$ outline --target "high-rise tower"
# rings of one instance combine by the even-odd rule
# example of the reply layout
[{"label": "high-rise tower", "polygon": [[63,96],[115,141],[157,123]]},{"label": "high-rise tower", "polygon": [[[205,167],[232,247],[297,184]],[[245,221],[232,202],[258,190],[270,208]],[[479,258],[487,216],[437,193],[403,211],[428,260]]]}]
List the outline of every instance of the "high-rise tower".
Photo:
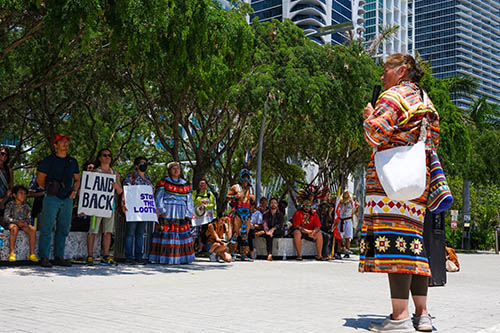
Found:
[{"label": "high-rise tower", "polygon": [[414,16],[412,4],[413,0],[366,0],[364,5],[365,33],[365,40],[369,42],[377,37],[381,32],[384,27],[391,26],[399,26],[399,28],[393,36],[383,41],[376,53],[376,57],[380,57],[384,58],[393,53],[412,53],[414,46],[414,39],[412,35],[414,24]]},{"label": "high-rise tower", "polygon": [[[430,60],[434,75],[439,78],[451,77],[458,75],[468,75],[477,79],[480,83],[479,94],[487,97],[488,102],[500,105],[500,0],[415,0],[415,28],[416,48],[424,60]],[[459,98],[452,101],[460,107],[467,108],[471,101],[467,98]]]},{"label": "high-rise tower", "polygon": [[[353,21],[353,8],[357,9],[354,13],[355,19],[354,23],[359,22],[359,7],[358,3],[363,3],[365,0],[248,0],[255,12],[251,15],[251,19],[258,17],[260,21],[265,21],[273,19],[283,20],[285,18],[289,18],[299,27],[314,41],[320,44],[330,43],[341,43],[345,42],[345,36],[340,33],[329,34],[320,36],[313,36],[322,27]],[[359,32],[362,33],[362,27],[356,26]]]}]

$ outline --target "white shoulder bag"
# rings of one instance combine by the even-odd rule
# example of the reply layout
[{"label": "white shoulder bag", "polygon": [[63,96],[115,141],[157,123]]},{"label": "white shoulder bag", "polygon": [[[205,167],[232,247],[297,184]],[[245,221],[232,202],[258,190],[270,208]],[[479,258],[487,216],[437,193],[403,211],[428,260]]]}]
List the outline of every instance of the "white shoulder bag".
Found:
[{"label": "white shoulder bag", "polygon": [[379,180],[387,196],[393,200],[411,200],[420,197],[424,192],[426,188],[426,164],[425,141],[427,129],[427,120],[425,117],[422,121],[420,134],[418,142],[414,145],[397,147],[381,151],[377,151],[374,158],[376,170]]}]

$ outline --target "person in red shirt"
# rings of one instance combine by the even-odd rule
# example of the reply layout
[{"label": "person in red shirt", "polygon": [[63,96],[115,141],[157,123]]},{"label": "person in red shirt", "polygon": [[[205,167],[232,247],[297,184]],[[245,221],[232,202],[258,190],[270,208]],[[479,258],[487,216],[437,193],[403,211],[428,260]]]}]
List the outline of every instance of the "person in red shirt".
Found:
[{"label": "person in red shirt", "polygon": [[306,199],[303,203],[302,208],[296,211],[293,217],[293,226],[294,230],[293,235],[294,243],[297,253],[297,260],[302,260],[301,243],[301,239],[303,238],[310,241],[315,242],[317,251],[316,260],[323,260],[322,255],[321,257],[323,242],[323,238],[320,231],[321,223],[317,213],[311,209],[311,201]]}]

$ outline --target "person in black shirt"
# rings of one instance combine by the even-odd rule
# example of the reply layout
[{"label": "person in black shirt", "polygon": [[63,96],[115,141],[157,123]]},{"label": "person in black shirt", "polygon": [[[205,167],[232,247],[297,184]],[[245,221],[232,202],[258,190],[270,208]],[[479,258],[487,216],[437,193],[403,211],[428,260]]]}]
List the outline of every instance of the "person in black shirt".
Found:
[{"label": "person in black shirt", "polygon": [[273,239],[281,237],[283,235],[284,217],[282,213],[278,209],[278,199],[272,198],[269,203],[269,209],[263,216],[263,221],[265,233],[264,237],[266,238],[266,246],[268,255],[267,260],[270,261],[272,260]]},{"label": "person in black shirt", "polygon": [[75,159],[67,155],[69,148],[70,137],[57,134],[53,140],[54,147],[56,152],[42,160],[38,167],[36,179],[37,184],[46,190],[40,221],[39,254],[41,258],[40,263],[41,267],[50,267],[53,265],[49,262],[50,248],[52,240],[52,231],[55,222],[56,226],[54,244],[54,264],[61,266],[72,266],[69,262],[64,259],[65,241],[70,231],[73,201],[76,195],[80,182],[80,177],[78,163]]}]

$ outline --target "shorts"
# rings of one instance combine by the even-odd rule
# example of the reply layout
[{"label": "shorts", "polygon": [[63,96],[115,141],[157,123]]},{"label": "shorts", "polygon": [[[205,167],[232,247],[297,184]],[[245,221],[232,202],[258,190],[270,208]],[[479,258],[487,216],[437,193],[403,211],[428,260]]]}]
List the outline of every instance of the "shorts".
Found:
[{"label": "shorts", "polygon": [[[102,232],[105,233],[113,233],[114,229],[114,223],[115,221],[114,216],[114,212],[111,217],[107,218],[102,217],[91,217],[90,221],[89,232],[95,234],[99,233],[100,226],[102,223]],[[93,220],[95,218],[95,228],[92,228]]]},{"label": "shorts", "polygon": [[353,226],[352,219],[350,219],[344,221],[344,232],[340,231],[340,222],[338,226],[338,229],[343,239],[348,239],[346,238],[352,239],[353,237]]},{"label": "shorts", "polygon": [[316,240],[312,238],[308,235],[304,233],[302,233],[302,239],[315,243],[316,241]]}]

